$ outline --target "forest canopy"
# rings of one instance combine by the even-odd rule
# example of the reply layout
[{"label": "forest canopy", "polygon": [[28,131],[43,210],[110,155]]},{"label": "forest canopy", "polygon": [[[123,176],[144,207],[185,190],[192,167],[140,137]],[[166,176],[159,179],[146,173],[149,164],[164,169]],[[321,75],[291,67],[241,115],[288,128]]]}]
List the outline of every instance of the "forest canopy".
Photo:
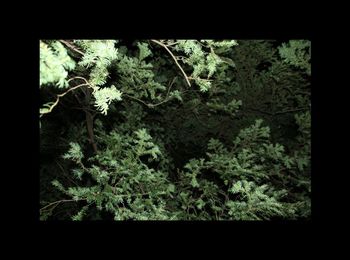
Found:
[{"label": "forest canopy", "polygon": [[212,220],[295,220],[311,218],[311,42],[307,40],[149,40],[40,40],[40,166],[40,220]]}]

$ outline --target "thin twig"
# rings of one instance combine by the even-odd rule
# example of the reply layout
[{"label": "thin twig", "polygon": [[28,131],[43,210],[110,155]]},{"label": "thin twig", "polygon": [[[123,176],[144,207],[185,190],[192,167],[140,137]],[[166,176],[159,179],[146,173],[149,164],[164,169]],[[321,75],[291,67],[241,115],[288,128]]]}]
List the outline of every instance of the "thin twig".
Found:
[{"label": "thin twig", "polygon": [[64,96],[71,91],[83,86],[90,86],[90,84],[82,83],[84,84],[81,84],[71,88],[65,92],[61,94],[57,95],[57,98],[53,105],[51,106],[49,110],[44,112],[40,112],[40,117],[45,114],[47,114],[51,112],[52,112],[53,108],[58,104],[60,97],[63,97]]},{"label": "thin twig", "polygon": [[143,101],[139,99],[132,96],[128,95],[124,93],[123,92],[123,96],[125,96],[131,99],[133,99],[149,107],[152,106],[150,104],[146,103]]},{"label": "thin twig", "polygon": [[56,101],[53,104],[48,111],[40,113],[40,117],[45,114],[52,112],[53,108],[58,104],[60,97],[62,97],[71,91],[80,87],[85,86],[89,86],[91,88],[93,87],[85,78],[77,76],[77,77],[72,78],[67,81],[68,83],[73,80],[77,79],[81,79],[85,81],[85,83],[83,84],[81,84],[71,88],[65,92],[61,94],[57,95]]},{"label": "thin twig", "polygon": [[74,46],[68,42],[63,40],[59,40],[59,41],[67,46],[76,52],[77,52],[82,55],[84,55],[84,53],[79,50]]},{"label": "thin twig", "polygon": [[166,44],[166,46],[170,46],[175,45],[179,43],[178,41],[175,42]]},{"label": "thin twig", "polygon": [[52,205],[61,203],[62,202],[71,202],[76,201],[74,202],[78,201],[87,200],[85,199],[81,199],[75,200],[71,199],[69,200],[61,200],[53,202],[47,205],[40,209],[40,211],[41,211],[46,208]]},{"label": "thin twig", "polygon": [[67,81],[68,83],[73,80],[78,79],[82,79],[83,80],[87,83],[88,83],[86,79],[82,77],[78,76],[71,78]]},{"label": "thin twig", "polygon": [[205,79],[197,77],[197,78],[192,77],[188,77],[188,79],[192,80],[199,79],[197,80],[209,81],[209,82],[214,80],[210,79]]},{"label": "thin twig", "polygon": [[70,178],[68,174],[66,174],[66,173],[62,166],[59,164],[57,160],[55,160],[56,164],[59,166],[62,171],[64,175],[64,177],[65,175],[67,179],[73,183],[78,186],[78,184]]},{"label": "thin twig", "polygon": [[175,76],[172,81],[168,89],[165,99],[159,103],[155,104],[150,105],[153,107],[154,107],[162,104],[169,101],[169,96],[170,90],[176,79],[176,76]]},{"label": "thin twig", "polygon": [[269,115],[273,116],[275,115],[287,113],[295,112],[309,109],[309,107],[303,107],[305,108],[294,109],[282,111],[272,113],[270,112],[259,110],[260,109],[247,108],[247,110],[254,111]]},{"label": "thin twig", "polygon": [[172,81],[168,89],[166,97],[167,96],[168,97],[169,96],[170,90],[175,81],[177,77],[178,76],[175,76]]},{"label": "thin twig", "polygon": [[303,107],[305,108],[301,108],[292,110],[287,110],[273,113],[276,114],[280,114],[294,112],[305,110],[309,109],[309,107]]},{"label": "thin twig", "polygon": [[179,68],[184,76],[187,83],[191,88],[191,85],[189,81],[188,77],[182,68],[179,64],[176,57],[173,54],[165,44],[159,41],[155,40],[150,40],[153,42],[158,44],[163,47],[164,47],[174,60],[176,64]]},{"label": "thin twig", "polygon": [[89,171],[80,160],[76,162],[82,167],[84,171],[89,172]]}]

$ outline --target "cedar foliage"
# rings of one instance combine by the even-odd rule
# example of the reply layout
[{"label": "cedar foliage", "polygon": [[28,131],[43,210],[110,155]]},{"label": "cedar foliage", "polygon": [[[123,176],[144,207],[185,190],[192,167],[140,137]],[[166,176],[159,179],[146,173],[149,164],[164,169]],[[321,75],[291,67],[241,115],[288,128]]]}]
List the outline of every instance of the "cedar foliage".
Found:
[{"label": "cedar foliage", "polygon": [[40,184],[40,220],[250,220],[309,219],[311,214],[311,42],[306,40],[293,40],[282,43],[270,40],[95,40],[41,40],[40,45],[40,93],[41,97],[40,122],[40,147],[41,151]]}]

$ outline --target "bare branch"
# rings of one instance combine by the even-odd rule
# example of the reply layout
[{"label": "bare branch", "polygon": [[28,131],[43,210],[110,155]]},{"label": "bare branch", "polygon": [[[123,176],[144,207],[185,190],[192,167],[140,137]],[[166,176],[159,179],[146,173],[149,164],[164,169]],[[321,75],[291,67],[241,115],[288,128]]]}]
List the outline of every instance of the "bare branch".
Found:
[{"label": "bare branch", "polygon": [[252,111],[260,112],[260,113],[269,115],[274,116],[279,114],[290,113],[294,112],[301,111],[309,109],[309,107],[300,108],[296,109],[292,109],[288,110],[275,112],[273,113],[265,111],[264,111],[257,109],[247,107],[246,109]]},{"label": "bare branch", "polygon": [[63,40],[59,40],[60,42],[64,44],[71,49],[78,53],[82,55],[84,55],[84,53],[79,50],[74,46],[68,42]]},{"label": "bare branch", "polygon": [[89,84],[83,83],[85,84],[81,84],[71,88],[65,92],[61,94],[57,95],[57,98],[53,105],[51,106],[49,110],[44,112],[40,112],[40,117],[45,114],[51,113],[54,107],[58,104],[60,97],[63,97],[64,96],[71,91],[83,86],[92,86]]},{"label": "bare branch", "polygon": [[78,79],[84,80],[85,82],[86,83],[82,84],[76,86],[69,89],[65,92],[61,94],[57,95],[56,101],[53,104],[48,111],[42,112],[40,112],[40,117],[45,114],[52,112],[53,108],[58,104],[60,97],[62,97],[71,91],[81,87],[84,86],[88,86],[89,88],[93,88],[93,87],[85,78],[78,76],[72,78],[67,81],[69,83],[71,81]]},{"label": "bare branch", "polygon": [[56,206],[61,203],[64,202],[71,202],[76,201],[74,202],[78,201],[87,200],[85,199],[81,199],[75,200],[72,199],[68,200],[61,200],[53,202],[47,205],[40,209],[40,211],[41,211],[53,205],[57,205]]},{"label": "bare branch", "polygon": [[182,68],[179,64],[176,57],[173,54],[165,44],[159,41],[155,40],[150,40],[153,42],[158,44],[163,47],[164,47],[174,60],[176,64],[179,68],[184,76],[187,83],[191,88],[191,84],[190,84],[188,76],[186,74]]}]

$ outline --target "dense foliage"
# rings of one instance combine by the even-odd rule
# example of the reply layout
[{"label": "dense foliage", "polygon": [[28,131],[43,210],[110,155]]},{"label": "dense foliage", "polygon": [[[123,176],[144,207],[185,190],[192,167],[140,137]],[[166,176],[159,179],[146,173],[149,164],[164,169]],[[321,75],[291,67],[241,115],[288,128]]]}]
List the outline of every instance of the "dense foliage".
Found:
[{"label": "dense foliage", "polygon": [[41,160],[40,175],[40,220],[248,220],[309,219],[311,214],[311,42],[306,40],[291,40],[286,42],[265,40],[40,40],[40,137]]}]

